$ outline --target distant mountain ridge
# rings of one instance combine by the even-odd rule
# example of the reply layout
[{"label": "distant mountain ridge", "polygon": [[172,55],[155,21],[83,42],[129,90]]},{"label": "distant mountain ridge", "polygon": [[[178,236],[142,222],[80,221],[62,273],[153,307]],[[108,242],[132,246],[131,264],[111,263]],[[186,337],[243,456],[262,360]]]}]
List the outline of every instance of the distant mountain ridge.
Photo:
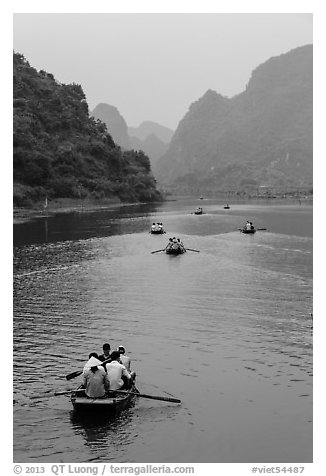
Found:
[{"label": "distant mountain ridge", "polygon": [[173,134],[172,130],[166,127],[151,121],[143,121],[138,128],[128,127],[126,122],[116,107],[105,103],[99,103],[93,110],[90,115],[106,124],[107,128],[115,143],[124,149],[133,149],[137,151],[143,151],[149,158],[152,166],[167,151],[169,142]]},{"label": "distant mountain ridge", "polygon": [[153,168],[154,175],[161,184],[208,190],[242,189],[248,187],[257,188],[262,186],[283,187],[308,186],[312,184],[312,118],[313,114],[312,89],[312,71],[313,49],[311,44],[270,59],[255,69],[244,92],[232,98],[224,97],[210,89],[197,101],[191,105],[188,112],[180,122],[167,151],[155,164]]},{"label": "distant mountain ridge", "polygon": [[90,115],[94,117],[95,119],[99,119],[106,124],[107,128],[115,143],[121,147],[128,150],[131,146],[128,134],[128,128],[125,120],[120,113],[117,108],[111,105],[104,103],[100,103],[91,111]]},{"label": "distant mountain ridge", "polygon": [[173,135],[174,131],[153,121],[144,121],[137,127],[128,127],[128,133],[130,137],[135,137],[143,141],[149,136],[154,134],[161,141],[166,144],[170,142]]},{"label": "distant mountain ridge", "polygon": [[135,150],[142,150],[150,159],[152,166],[154,165],[156,161],[164,155],[168,148],[168,144],[165,143],[161,140],[154,134],[150,134],[143,140],[138,139],[140,138],[134,137],[130,137],[131,148]]}]

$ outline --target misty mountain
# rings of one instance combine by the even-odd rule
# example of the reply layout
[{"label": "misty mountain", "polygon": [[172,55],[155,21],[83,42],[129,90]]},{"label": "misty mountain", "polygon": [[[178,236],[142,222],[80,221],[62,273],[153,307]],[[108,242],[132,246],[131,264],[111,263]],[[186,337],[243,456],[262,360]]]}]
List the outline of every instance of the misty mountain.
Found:
[{"label": "misty mountain", "polygon": [[128,133],[130,137],[135,137],[143,141],[149,136],[153,134],[164,143],[169,143],[173,135],[173,131],[167,127],[161,125],[157,123],[150,121],[144,121],[137,127],[128,127]]},{"label": "misty mountain", "polygon": [[151,162],[152,167],[158,159],[161,158],[168,148],[168,144],[159,139],[155,134],[151,134],[143,140],[138,139],[140,138],[134,137],[130,137],[131,148],[135,150],[142,150],[149,158]]},{"label": "misty mountain", "polygon": [[238,190],[249,187],[256,189],[260,186],[271,186],[284,188],[312,186],[313,156],[313,83],[312,72],[313,50],[312,45],[307,45],[270,59],[256,68],[253,72],[244,92],[232,98],[223,97],[215,91],[209,90],[198,100],[191,105],[187,113],[180,122],[167,151],[158,161],[153,168],[154,175],[161,184],[192,189],[197,187],[203,190]]},{"label": "misty mountain", "polygon": [[131,146],[128,134],[128,128],[126,123],[124,119],[121,115],[116,107],[103,103],[99,103],[90,114],[92,116],[96,119],[99,119],[106,124],[107,128],[115,143],[121,147],[125,149],[130,149]]}]

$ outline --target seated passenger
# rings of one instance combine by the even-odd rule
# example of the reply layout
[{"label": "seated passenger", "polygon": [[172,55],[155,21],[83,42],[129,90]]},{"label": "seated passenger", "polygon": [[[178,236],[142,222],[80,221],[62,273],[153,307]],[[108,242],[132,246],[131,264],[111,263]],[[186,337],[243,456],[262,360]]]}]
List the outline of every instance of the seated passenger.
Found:
[{"label": "seated passenger", "polygon": [[101,365],[102,362],[100,360],[97,353],[93,352],[89,354],[89,359],[84,366],[83,371],[84,373],[88,368],[89,370],[92,366]]},{"label": "seated passenger", "polygon": [[103,354],[101,354],[98,358],[101,362],[105,362],[104,361],[109,359],[110,357],[110,344],[108,343],[104,343],[102,349],[103,347]]},{"label": "seated passenger", "polygon": [[120,345],[117,350],[119,352],[120,356],[120,361],[126,368],[128,372],[130,372],[131,366],[131,361],[130,357],[125,354],[125,350],[124,346]]},{"label": "seated passenger", "polygon": [[185,251],[185,248],[183,244],[179,238],[177,240],[180,247],[181,248]]},{"label": "seated passenger", "polygon": [[83,385],[85,388],[85,392],[88,398],[100,398],[104,397],[109,389],[109,380],[107,374],[102,366],[96,365],[86,369],[83,374]]},{"label": "seated passenger", "polygon": [[120,357],[120,353],[117,351],[113,351],[111,354],[111,362],[107,363],[105,367],[109,381],[110,386],[110,390],[116,390],[124,388],[131,388],[133,380],[131,374],[127,370],[125,366],[119,362]]}]

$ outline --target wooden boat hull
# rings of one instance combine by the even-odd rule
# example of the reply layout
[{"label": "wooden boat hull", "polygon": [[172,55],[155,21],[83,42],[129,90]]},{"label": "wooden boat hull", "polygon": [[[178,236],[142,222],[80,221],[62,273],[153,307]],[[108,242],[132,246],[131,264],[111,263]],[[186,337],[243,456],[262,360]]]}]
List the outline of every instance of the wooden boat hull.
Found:
[{"label": "wooden boat hull", "polygon": [[151,230],[151,234],[164,234],[165,232],[163,229],[161,230]]},{"label": "wooden boat hull", "polygon": [[177,255],[185,253],[185,250],[181,248],[169,248],[171,249],[166,249],[166,254]]},{"label": "wooden boat hull", "polygon": [[[133,399],[135,399],[135,395],[131,394],[124,395],[120,394],[116,394],[115,396],[102,398],[90,398],[86,396],[84,389],[77,389],[71,396],[71,402],[73,406],[75,411],[79,413],[90,413],[92,412],[105,413],[105,415],[113,415],[120,412],[126,408],[130,404]],[[133,392],[137,391],[135,387],[132,387],[131,391]]]},{"label": "wooden boat hull", "polygon": [[199,212],[195,211],[194,214],[197,215],[201,215],[204,213],[201,211]]},{"label": "wooden boat hull", "polygon": [[256,229],[249,229],[251,230],[244,229],[239,230],[242,232],[240,233],[248,234],[252,234],[256,233]]}]

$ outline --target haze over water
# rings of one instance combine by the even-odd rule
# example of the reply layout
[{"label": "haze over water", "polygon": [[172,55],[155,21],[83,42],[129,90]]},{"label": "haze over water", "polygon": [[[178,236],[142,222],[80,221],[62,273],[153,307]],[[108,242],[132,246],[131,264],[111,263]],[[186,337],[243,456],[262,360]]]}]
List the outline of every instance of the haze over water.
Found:
[{"label": "haze over water", "polygon": [[[216,200],[179,200],[158,205],[142,205],[90,212],[83,211],[41,219],[14,226],[14,361],[15,367],[14,462],[135,462],[230,463],[272,462],[312,463],[312,334],[310,314],[312,310],[312,205],[281,202],[234,204],[227,210]],[[106,340],[114,347],[123,344],[131,358],[139,392],[181,398],[182,404],[178,405],[139,398],[132,407],[113,420],[82,421],[74,415],[69,397],[30,398],[76,388],[81,379],[66,382],[65,374],[81,369],[90,351],[99,351]],[[180,237],[187,248],[201,250],[174,257],[150,251],[162,249],[171,236]],[[248,218],[259,228],[268,228],[249,237],[237,230]],[[148,234],[152,221],[161,221],[168,233],[160,237]],[[197,217],[191,213],[200,205],[206,214]]]}]

